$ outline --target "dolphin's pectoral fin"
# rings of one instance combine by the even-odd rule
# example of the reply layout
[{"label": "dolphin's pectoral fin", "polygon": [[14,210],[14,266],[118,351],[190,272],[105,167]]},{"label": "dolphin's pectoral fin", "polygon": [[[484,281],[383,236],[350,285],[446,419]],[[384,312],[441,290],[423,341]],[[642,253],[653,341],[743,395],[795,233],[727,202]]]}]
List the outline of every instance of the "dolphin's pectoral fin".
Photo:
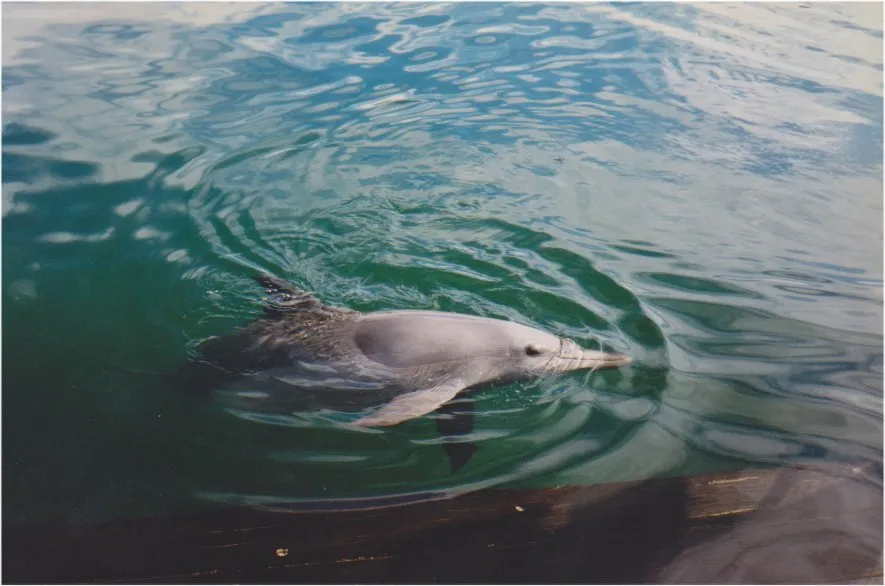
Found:
[{"label": "dolphin's pectoral fin", "polygon": [[253,277],[264,289],[268,296],[265,312],[269,315],[274,315],[294,311],[321,307],[322,303],[309,293],[298,288],[286,281],[269,275],[260,275]]},{"label": "dolphin's pectoral fin", "polygon": [[[437,413],[444,416],[437,419],[437,429],[439,434],[446,438],[456,438],[470,433],[473,429],[475,406],[473,399],[457,399],[448,402],[437,409]],[[453,474],[464,466],[478,449],[477,445],[470,441],[446,441],[443,447],[450,461],[450,469]]]},{"label": "dolphin's pectoral fin", "polygon": [[411,392],[401,395],[382,407],[377,411],[354,422],[353,425],[368,426],[390,426],[431,413],[457,395],[464,387],[460,381],[454,381],[443,385]]}]

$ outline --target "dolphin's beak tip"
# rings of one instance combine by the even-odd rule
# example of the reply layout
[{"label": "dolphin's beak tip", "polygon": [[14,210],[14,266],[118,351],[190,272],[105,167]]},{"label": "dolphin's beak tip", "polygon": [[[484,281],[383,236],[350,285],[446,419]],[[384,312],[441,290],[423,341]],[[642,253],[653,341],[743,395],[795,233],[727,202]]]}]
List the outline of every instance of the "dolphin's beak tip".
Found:
[{"label": "dolphin's beak tip", "polygon": [[600,352],[596,351],[587,351],[584,355],[584,366],[593,368],[593,370],[600,369],[607,369],[623,367],[631,364],[633,360],[631,357],[625,354]]},{"label": "dolphin's beak tip", "polygon": [[605,359],[604,367],[612,368],[616,368],[625,367],[631,364],[633,360],[630,356],[621,354],[615,354],[610,356],[606,361]]}]

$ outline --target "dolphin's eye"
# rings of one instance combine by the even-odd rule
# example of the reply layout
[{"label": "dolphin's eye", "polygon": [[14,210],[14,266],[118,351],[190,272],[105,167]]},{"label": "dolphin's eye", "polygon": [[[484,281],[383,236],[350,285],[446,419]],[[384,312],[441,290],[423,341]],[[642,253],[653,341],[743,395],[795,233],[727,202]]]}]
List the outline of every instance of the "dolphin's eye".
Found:
[{"label": "dolphin's eye", "polygon": [[526,355],[531,356],[537,356],[542,353],[541,349],[534,345],[530,344],[525,347],[525,351]]}]

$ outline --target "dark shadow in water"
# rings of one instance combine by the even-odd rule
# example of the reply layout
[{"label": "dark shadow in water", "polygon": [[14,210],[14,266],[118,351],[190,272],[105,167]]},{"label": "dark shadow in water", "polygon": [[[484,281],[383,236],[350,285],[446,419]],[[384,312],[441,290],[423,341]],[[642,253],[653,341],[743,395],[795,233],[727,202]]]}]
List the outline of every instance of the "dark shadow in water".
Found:
[{"label": "dark shadow in water", "polygon": [[470,441],[456,441],[459,437],[470,433],[473,429],[475,414],[475,404],[473,400],[463,398],[448,402],[436,411],[439,416],[436,420],[437,432],[447,440],[443,447],[450,461],[450,469],[453,474],[461,469],[478,449],[477,445]]}]

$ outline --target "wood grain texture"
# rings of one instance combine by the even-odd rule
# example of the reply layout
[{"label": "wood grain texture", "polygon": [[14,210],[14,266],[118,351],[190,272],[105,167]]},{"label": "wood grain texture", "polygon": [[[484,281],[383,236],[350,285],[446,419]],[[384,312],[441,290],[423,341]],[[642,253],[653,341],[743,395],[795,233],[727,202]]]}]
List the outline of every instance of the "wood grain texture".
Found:
[{"label": "wood grain texture", "polygon": [[733,473],[596,486],[570,486],[536,490],[489,489],[451,499],[377,510],[285,514],[234,508],[187,516],[120,521],[91,527],[47,526],[4,530],[4,583],[68,582],[379,583],[861,583],[882,580],[882,495],[881,472],[844,465],[809,468],[747,470]]}]

